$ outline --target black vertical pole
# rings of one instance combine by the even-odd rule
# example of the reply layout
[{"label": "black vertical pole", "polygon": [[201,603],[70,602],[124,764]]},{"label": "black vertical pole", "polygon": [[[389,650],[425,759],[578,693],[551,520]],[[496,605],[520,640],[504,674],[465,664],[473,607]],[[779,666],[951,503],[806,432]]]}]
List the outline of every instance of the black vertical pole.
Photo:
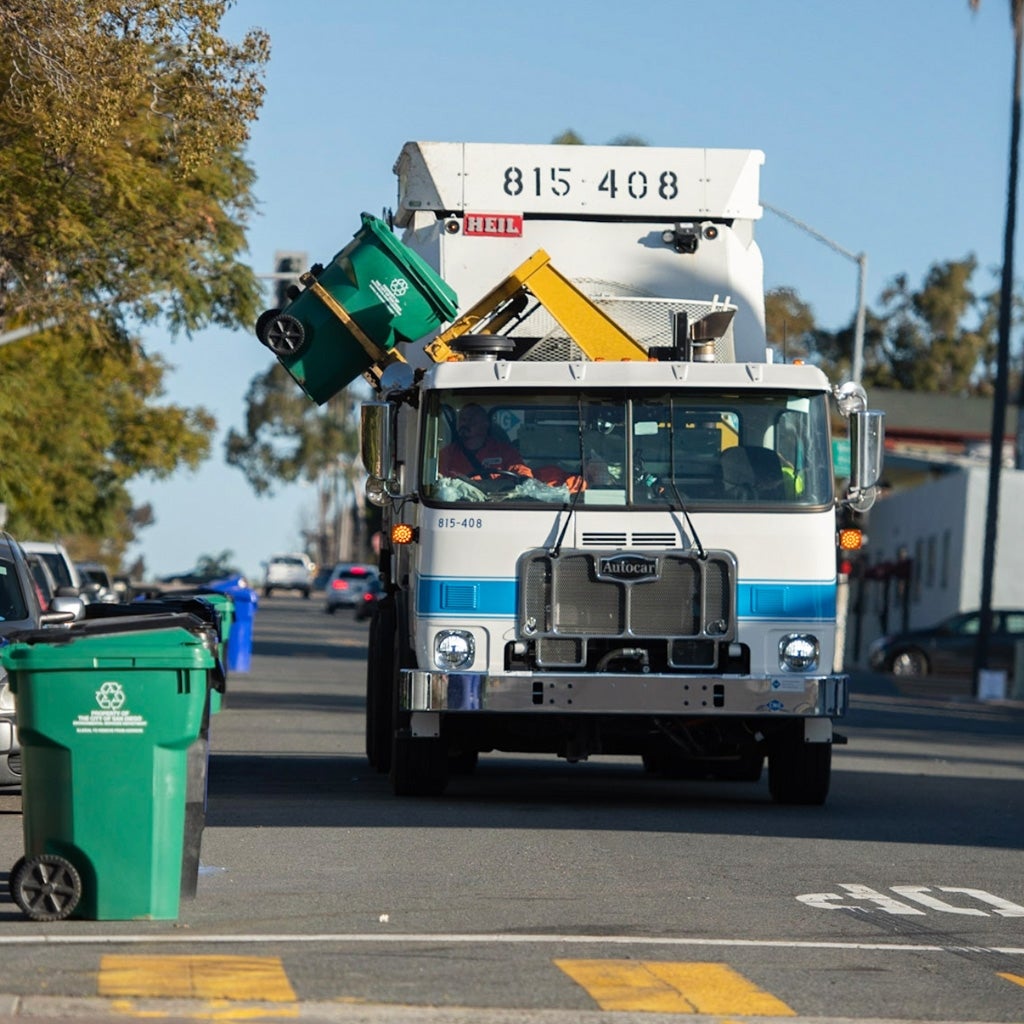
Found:
[{"label": "black vertical pole", "polygon": [[990,466],[982,573],[979,632],[977,636],[974,664],[974,695],[978,696],[981,671],[987,668],[991,633],[992,594],[997,532],[1001,466],[1008,394],[1009,347],[1013,298],[1013,247],[1015,232],[1018,155],[1021,113],[1021,30],[1014,3],[1014,37],[1013,92],[1007,200],[998,326],[997,366],[990,445]]}]

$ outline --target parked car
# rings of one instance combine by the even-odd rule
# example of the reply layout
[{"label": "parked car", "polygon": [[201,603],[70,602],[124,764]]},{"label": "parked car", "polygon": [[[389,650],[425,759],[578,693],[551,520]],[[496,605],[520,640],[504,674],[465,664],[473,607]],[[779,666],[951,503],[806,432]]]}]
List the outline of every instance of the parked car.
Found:
[{"label": "parked car", "polygon": [[312,593],[315,568],[313,561],[304,553],[275,554],[268,561],[265,575],[263,591],[265,597],[269,597],[275,590],[298,590],[304,598],[308,599]]},{"label": "parked car", "polygon": [[217,566],[212,568],[198,567],[183,572],[169,574],[158,578],[157,583],[164,586],[146,588],[158,592],[164,588],[180,588],[203,586],[213,582],[231,578],[241,578],[240,586],[248,586],[246,579],[239,569],[228,566]]},{"label": "parked car", "polygon": [[356,563],[342,562],[336,564],[328,581],[325,593],[325,612],[332,614],[340,607],[355,607],[360,604],[372,578],[380,576],[375,566]]},{"label": "parked car", "polygon": [[[880,638],[873,643],[868,651],[871,668],[900,676],[915,677],[931,675],[947,677],[970,677],[973,671],[976,644],[980,626],[980,612],[973,611],[955,614],[931,627],[913,630]],[[989,668],[1013,673],[1016,645],[1024,645],[1024,610],[993,610],[989,649]]]},{"label": "parked car", "polygon": [[[39,602],[36,582],[28,563],[25,552],[11,535],[0,531],[0,645],[5,644],[11,635],[20,631],[64,624],[82,617],[83,605],[79,597],[56,595],[45,609]],[[21,787],[21,750],[16,729],[14,696],[9,686],[6,671],[0,663],[0,788]]]},{"label": "parked car", "polygon": [[383,585],[378,574],[374,574],[369,577],[366,589],[362,595],[362,599],[355,607],[355,620],[360,621],[370,618],[373,614],[374,609],[384,592]]},{"label": "parked car", "polygon": [[47,608],[57,593],[58,585],[46,561],[36,552],[25,552],[26,561],[34,580],[41,607]]},{"label": "parked car", "polygon": [[29,540],[20,542],[24,552],[38,554],[45,560],[51,571],[63,596],[77,596],[81,594],[82,581],[77,569],[64,545],[59,542]]},{"label": "parked car", "polygon": [[75,564],[82,581],[82,593],[88,597],[90,602],[105,603],[120,603],[120,597],[115,588],[114,581],[106,567],[100,562],[80,562]]}]

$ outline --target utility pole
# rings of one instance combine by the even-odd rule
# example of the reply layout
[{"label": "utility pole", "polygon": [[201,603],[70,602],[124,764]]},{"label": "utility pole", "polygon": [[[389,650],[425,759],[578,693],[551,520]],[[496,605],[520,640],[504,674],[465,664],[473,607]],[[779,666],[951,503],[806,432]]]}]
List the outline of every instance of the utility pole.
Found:
[{"label": "utility pole", "polygon": [[866,310],[865,299],[867,264],[867,255],[863,252],[855,254],[791,214],[770,204],[762,202],[764,209],[776,214],[846,258],[858,264],[858,280],[856,314],[854,336],[854,346],[851,371],[852,381],[860,384],[863,372],[863,359]]}]

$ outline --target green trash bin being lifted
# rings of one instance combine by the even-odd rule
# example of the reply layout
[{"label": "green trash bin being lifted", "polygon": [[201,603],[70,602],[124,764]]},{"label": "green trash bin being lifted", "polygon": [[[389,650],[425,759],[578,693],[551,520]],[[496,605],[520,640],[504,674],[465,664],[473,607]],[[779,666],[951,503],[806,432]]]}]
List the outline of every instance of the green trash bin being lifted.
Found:
[{"label": "green trash bin being lifted", "polygon": [[309,397],[321,405],[380,360],[365,348],[366,341],[387,358],[398,343],[420,340],[457,316],[457,295],[420,256],[398,240],[386,223],[364,212],[361,229],[325,268],[314,267],[302,290],[282,309],[266,310],[256,323],[256,335],[275,355]]},{"label": "green trash bin being lifted", "polygon": [[191,615],[150,616],[92,624],[95,632],[35,631],[0,651],[16,700],[16,714],[23,759],[22,798],[25,853],[10,870],[9,886],[16,903],[32,920],[51,921],[73,916],[98,920],[177,919],[182,884],[189,750],[198,738],[208,711],[209,674],[216,661],[201,633],[176,623],[199,622]]}]

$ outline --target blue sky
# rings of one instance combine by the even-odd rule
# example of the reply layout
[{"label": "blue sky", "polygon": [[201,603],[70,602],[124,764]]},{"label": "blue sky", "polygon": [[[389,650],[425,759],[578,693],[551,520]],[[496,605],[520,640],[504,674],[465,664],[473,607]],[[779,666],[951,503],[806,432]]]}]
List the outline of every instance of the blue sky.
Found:
[{"label": "blue sky", "polygon": [[[763,201],[787,211],[851,252],[868,254],[867,304],[900,272],[918,285],[933,262],[974,254],[979,260],[976,288],[994,286],[1002,249],[1012,53],[1008,0],[985,0],[973,16],[966,0],[641,0],[631,5],[594,0],[584,5],[537,0],[498,5],[480,0],[396,0],[375,4],[313,0],[296,7],[276,0],[240,0],[223,25],[228,37],[258,25],[272,37],[266,101],[249,148],[261,211],[250,228],[248,261],[258,273],[271,271],[275,250],[305,250],[312,262],[326,262],[358,231],[361,210],[377,213],[395,203],[394,161],[406,140],[545,143],[568,127],[596,145],[630,133],[655,146],[758,148],[767,154],[760,181]],[[312,517],[313,491],[297,484],[260,499],[224,460],[223,435],[244,423],[246,389],[272,358],[250,332],[213,330],[173,341],[151,330],[144,341],[174,364],[165,400],[210,408],[220,423],[212,455],[203,468],[159,483],[139,482],[132,489],[135,500],[152,502],[157,519],[128,554],[144,556],[151,576],[187,569],[200,556],[230,550],[243,570],[256,577],[270,554],[300,547],[300,530]],[[766,287],[792,286],[831,330],[852,322],[856,301],[857,265],[768,211],[755,232],[764,256]]]}]

